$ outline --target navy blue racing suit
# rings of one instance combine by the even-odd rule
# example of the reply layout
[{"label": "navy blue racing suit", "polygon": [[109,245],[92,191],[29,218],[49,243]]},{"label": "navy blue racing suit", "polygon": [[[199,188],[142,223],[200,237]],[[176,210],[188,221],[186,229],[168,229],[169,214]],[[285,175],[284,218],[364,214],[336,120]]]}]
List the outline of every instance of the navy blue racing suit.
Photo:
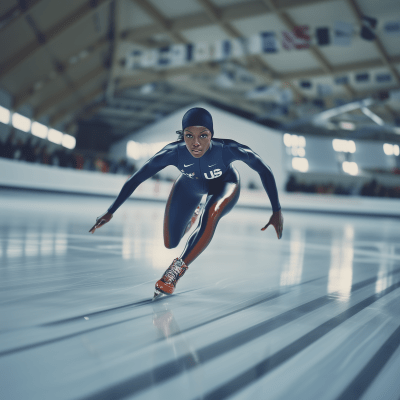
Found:
[{"label": "navy blue racing suit", "polygon": [[180,258],[188,265],[208,246],[214,234],[217,225],[221,217],[227,214],[238,201],[240,190],[240,176],[232,164],[235,161],[242,161],[258,173],[271,202],[273,211],[280,210],[277,188],[271,169],[265,164],[257,154],[248,147],[232,140],[212,138],[209,148],[201,158],[194,158],[187,149],[184,141],[171,142],[149,160],[126,182],[117,198],[108,210],[111,214],[115,212],[140,184],[167,166],[172,165],[178,168],[181,174],[174,183],[167,202],[164,220],[164,243],[167,248],[173,248],[178,245],[193,214],[205,193],[207,195],[206,203],[198,225],[190,237]]}]

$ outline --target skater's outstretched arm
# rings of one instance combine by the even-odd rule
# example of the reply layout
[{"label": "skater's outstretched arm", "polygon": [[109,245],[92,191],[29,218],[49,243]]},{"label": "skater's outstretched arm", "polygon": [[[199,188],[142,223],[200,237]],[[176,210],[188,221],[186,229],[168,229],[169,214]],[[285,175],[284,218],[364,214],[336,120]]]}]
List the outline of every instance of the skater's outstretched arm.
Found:
[{"label": "skater's outstretched arm", "polygon": [[168,165],[173,165],[177,166],[177,159],[178,161],[176,142],[174,142],[166,146],[145,163],[138,171],[131,176],[123,186],[119,194],[116,199],[105,214],[97,218],[96,223],[89,232],[94,233],[96,229],[100,228],[112,218],[113,214],[128,198],[141,183],[153,176]]},{"label": "skater's outstretched arm", "polygon": [[273,225],[276,231],[278,239],[282,238],[283,224],[283,217],[281,211],[276,184],[273,174],[270,168],[260,157],[260,156],[247,146],[241,144],[230,140],[228,147],[230,151],[229,153],[224,153],[224,163],[230,163],[236,160],[242,161],[259,174],[264,188],[268,195],[272,206],[273,213],[267,225],[262,228],[264,231],[269,225]]}]

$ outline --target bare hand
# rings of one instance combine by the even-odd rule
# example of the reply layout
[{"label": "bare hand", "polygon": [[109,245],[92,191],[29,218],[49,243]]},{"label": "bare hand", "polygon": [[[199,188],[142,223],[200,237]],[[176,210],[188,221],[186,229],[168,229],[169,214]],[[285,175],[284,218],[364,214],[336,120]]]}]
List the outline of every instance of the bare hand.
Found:
[{"label": "bare hand", "polygon": [[106,212],[105,214],[101,216],[96,219],[96,224],[95,222],[94,226],[88,231],[93,234],[95,231],[95,230],[99,228],[111,220],[113,216],[113,214]]},{"label": "bare hand", "polygon": [[280,209],[279,211],[275,211],[271,217],[268,223],[265,227],[261,229],[262,231],[266,230],[269,225],[273,225],[276,231],[278,239],[281,239],[282,235],[283,227],[283,222],[284,220]]}]

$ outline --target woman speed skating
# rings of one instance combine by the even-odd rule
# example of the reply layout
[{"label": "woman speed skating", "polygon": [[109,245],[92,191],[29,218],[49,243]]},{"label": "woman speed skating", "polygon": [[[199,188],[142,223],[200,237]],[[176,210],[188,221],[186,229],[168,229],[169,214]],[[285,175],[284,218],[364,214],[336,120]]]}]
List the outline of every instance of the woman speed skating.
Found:
[{"label": "woman speed skating", "polygon": [[170,295],[174,292],[177,282],[187,270],[190,264],[203,252],[210,242],[220,219],[232,210],[238,200],[240,191],[240,180],[238,172],[231,164],[235,161],[242,161],[258,173],[271,202],[273,213],[269,221],[261,230],[265,230],[270,225],[274,226],[279,240],[282,236],[283,220],[275,179],[270,169],[255,152],[248,147],[232,140],[214,138],[212,114],[202,108],[191,108],[183,117],[179,140],[169,144],[147,161],[123,186],[117,198],[105,214],[98,218],[89,232],[93,233],[111,219],[116,211],[143,181],[147,180],[168,165],[174,165],[181,173],[174,183],[167,202],[164,219],[164,244],[169,249],[175,248],[199,215],[199,204],[204,194],[208,195],[197,227],[189,238],[182,254],[172,262],[155,286],[154,298],[164,294]]}]

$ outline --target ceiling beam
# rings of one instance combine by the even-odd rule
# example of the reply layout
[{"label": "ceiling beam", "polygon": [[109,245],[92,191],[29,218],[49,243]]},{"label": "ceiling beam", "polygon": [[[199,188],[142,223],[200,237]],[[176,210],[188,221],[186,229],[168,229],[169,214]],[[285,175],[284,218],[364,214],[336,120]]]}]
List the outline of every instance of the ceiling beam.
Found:
[{"label": "ceiling beam", "polygon": [[[384,66],[383,61],[380,59],[371,60],[346,64],[339,66],[333,68],[330,75],[338,75],[354,71],[361,70],[377,68]],[[320,69],[310,69],[302,71],[298,71],[286,73],[280,75],[280,79],[306,79],[308,78],[325,76],[327,75],[325,71],[319,68]],[[390,58],[392,64],[400,64],[400,55],[395,56]]]},{"label": "ceiling beam", "polygon": [[161,27],[162,31],[166,31],[173,40],[178,43],[188,43],[188,41],[178,32],[174,30],[172,26],[171,21],[164,17],[149,1],[145,0],[131,0],[135,3],[143,10]]},{"label": "ceiling beam", "polygon": [[25,88],[15,95],[14,99],[14,103],[13,107],[17,109],[23,105],[30,102],[35,95],[39,92],[62,76],[63,73],[67,73],[72,70],[79,64],[89,61],[96,55],[103,50],[104,50],[108,42],[106,38],[104,37],[99,40],[93,44],[76,53],[79,54],[82,50],[90,49],[88,56],[84,58],[77,63],[71,64],[67,61],[63,62],[63,70],[55,69],[47,73],[45,77],[40,81],[41,85],[39,90],[35,90],[35,84],[31,83],[29,87]]},{"label": "ceiling beam", "polygon": [[[231,22],[237,20],[253,17],[258,17],[261,15],[271,14],[271,10],[260,0],[250,1],[246,1],[219,8],[219,18],[224,22]],[[214,23],[206,12],[201,12],[182,16],[170,20],[170,26],[173,31],[179,31],[205,27],[212,25]],[[134,41],[143,39],[154,35],[160,33],[164,30],[160,24],[150,24],[142,27],[128,30],[124,32],[125,39]],[[278,6],[278,10],[287,10],[313,4],[320,3],[325,0],[297,0],[285,6]]]},{"label": "ceiling beam", "polygon": [[[372,42],[380,55],[382,61],[384,65],[388,67],[396,79],[397,83],[400,83],[400,75],[398,71],[394,66],[389,57],[381,41],[377,35],[375,39],[376,40],[372,41]],[[360,26],[362,25],[362,19],[364,15],[360,8],[355,0],[346,0],[352,10]]]},{"label": "ceiling beam", "polygon": [[67,88],[59,92],[47,99],[38,106],[35,110],[34,114],[36,119],[37,119],[44,115],[55,105],[63,101],[70,96],[76,94],[78,89],[102,75],[106,71],[103,65],[98,66],[98,67],[86,74],[81,78],[74,82],[74,85]]},{"label": "ceiling beam", "polygon": [[[207,13],[209,17],[213,22],[217,24],[226,32],[228,36],[235,38],[239,38],[243,36],[240,31],[235,28],[229,21],[224,21],[221,17],[221,13],[220,9],[215,6],[210,0],[198,0]],[[256,55],[252,56],[246,55],[246,58],[250,65],[246,65],[246,69],[257,74],[265,83],[270,83],[277,74],[261,57]]]},{"label": "ceiling beam", "polygon": [[118,91],[120,92],[125,89],[130,87],[134,87],[141,86],[145,84],[160,81],[165,81],[172,77],[186,79],[186,75],[191,74],[195,74],[204,73],[216,75],[220,72],[220,65],[198,64],[192,67],[184,66],[166,70],[154,71],[148,71],[142,72],[128,78],[121,78],[118,84]]},{"label": "ceiling beam", "polygon": [[[75,113],[78,109],[82,108],[86,104],[92,101],[97,97],[104,93],[104,82],[101,82],[101,84],[82,98],[81,101],[74,103],[66,108],[59,110],[51,116],[50,121],[50,126],[55,126],[62,122],[69,116]],[[98,108],[96,104],[91,107],[86,108],[81,112],[83,113],[92,111],[92,108],[96,108],[95,113],[101,107],[102,107],[106,104],[104,100],[98,104],[102,103]]]},{"label": "ceiling beam", "polygon": [[[0,28],[0,33],[12,24],[13,24],[19,21],[29,13],[41,0],[31,0],[29,1],[25,1],[25,6],[23,6],[23,2],[18,2],[18,4],[11,8],[6,12],[0,16],[0,25],[4,20],[4,24]],[[9,22],[7,23],[7,19]]]},{"label": "ceiling beam", "polygon": [[55,40],[56,38],[83,18],[88,16],[95,12],[99,7],[111,1],[112,0],[92,0],[84,2],[84,4],[72,13],[67,16],[61,21],[58,22],[45,32],[44,31],[41,44],[37,39],[31,42],[9,59],[3,62],[0,66],[0,79],[2,78],[14,68],[21,63],[34,54],[46,44],[48,44]]},{"label": "ceiling beam", "polygon": [[[201,69],[203,73],[205,68],[200,65],[200,68],[191,68],[183,67],[172,70],[156,72],[146,71],[147,72],[138,73],[136,77],[127,79],[120,79],[116,88],[120,94],[124,89],[131,87],[140,86],[145,84],[165,80],[170,77],[177,76],[184,76],[188,71],[197,72]],[[58,112],[50,118],[53,124],[59,123],[66,119],[70,115],[74,113],[99,95],[103,88],[101,88],[92,95],[88,95],[83,98],[81,102],[78,102],[66,109]],[[75,90],[70,88],[61,92],[49,99],[37,109],[36,113],[42,115],[56,102],[62,101],[67,97],[74,94]],[[76,82],[76,88],[86,83],[86,79],[94,79],[105,70],[101,66],[100,71],[97,69],[91,72]],[[212,68],[207,66],[206,70],[210,73],[218,73],[219,67]],[[95,77],[90,78],[90,74]],[[114,101],[118,101],[117,97]]]},{"label": "ceiling beam", "polygon": [[258,105],[249,103],[249,102],[243,100],[242,96],[237,96],[230,94],[222,94],[221,92],[211,89],[204,85],[198,82],[188,79],[184,80],[179,77],[175,78],[170,77],[168,80],[172,85],[178,88],[194,94],[194,95],[199,96],[228,105],[229,106],[239,108],[245,111],[250,112],[254,114],[261,114],[263,111]]},{"label": "ceiling beam", "polygon": [[109,18],[110,22],[109,23],[109,51],[107,63],[109,63],[109,73],[107,86],[106,91],[106,98],[112,98],[114,95],[115,85],[115,81],[117,73],[118,67],[118,61],[117,57],[119,46],[121,40],[120,36],[121,16],[121,2],[117,0],[113,0],[110,5]]},{"label": "ceiling beam", "polygon": [[[286,11],[288,9],[282,9],[277,6],[274,0],[262,0],[277,16],[290,31],[291,31],[298,25],[293,19]],[[321,66],[322,70],[327,74],[332,75],[333,71],[333,68],[323,54],[315,44],[311,44],[309,48],[307,49]],[[351,96],[355,96],[355,92],[349,84],[342,85]]]}]

